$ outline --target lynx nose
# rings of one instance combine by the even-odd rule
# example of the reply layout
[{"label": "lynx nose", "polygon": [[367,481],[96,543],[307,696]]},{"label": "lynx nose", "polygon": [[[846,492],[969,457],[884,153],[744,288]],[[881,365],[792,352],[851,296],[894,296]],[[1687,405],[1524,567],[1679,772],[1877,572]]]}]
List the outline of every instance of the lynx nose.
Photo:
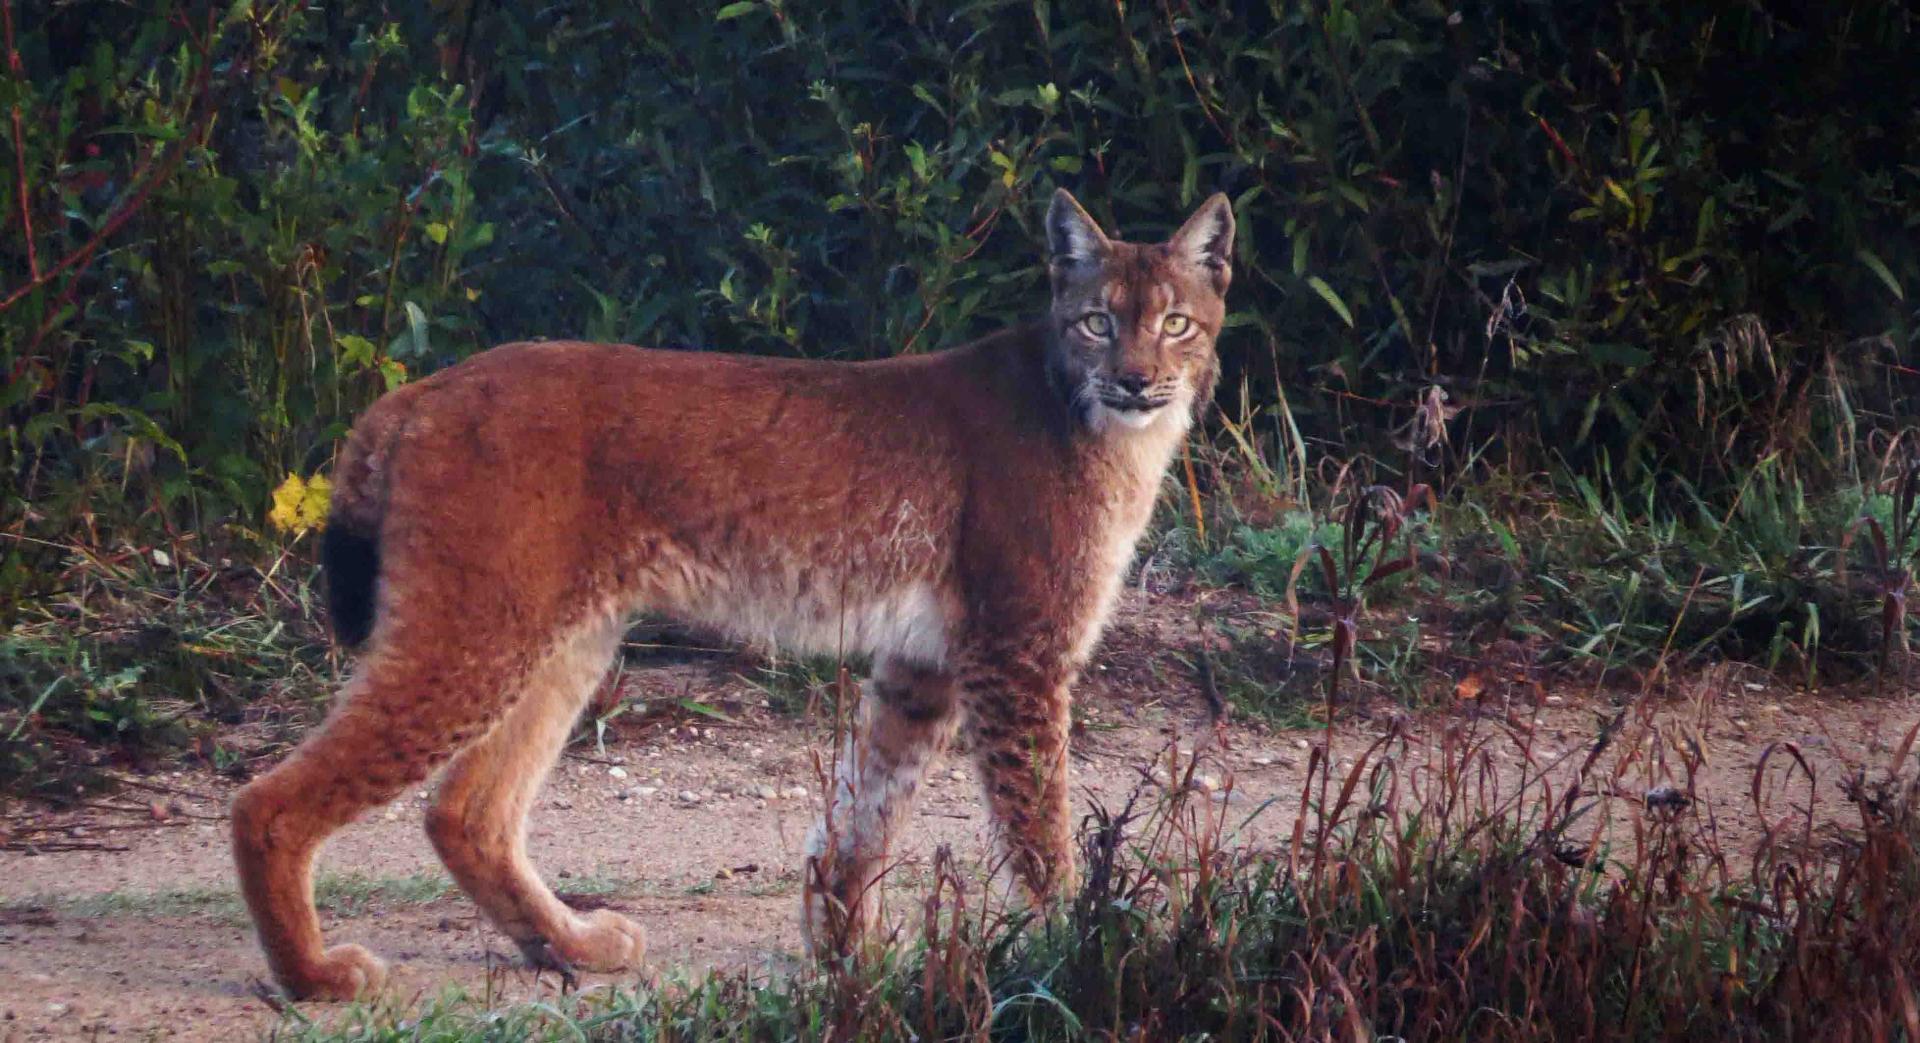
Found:
[{"label": "lynx nose", "polygon": [[1137,396],[1143,393],[1150,382],[1149,378],[1144,372],[1136,371],[1123,371],[1114,378],[1115,384],[1128,393]]}]

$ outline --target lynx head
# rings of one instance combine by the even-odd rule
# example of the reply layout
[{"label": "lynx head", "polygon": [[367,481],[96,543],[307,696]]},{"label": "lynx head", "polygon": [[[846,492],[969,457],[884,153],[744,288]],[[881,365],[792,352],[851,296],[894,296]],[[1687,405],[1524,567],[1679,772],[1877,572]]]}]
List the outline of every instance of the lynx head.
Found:
[{"label": "lynx head", "polygon": [[1230,202],[1222,193],[1210,197],[1165,243],[1137,244],[1111,240],[1065,189],[1055,192],[1046,220],[1052,290],[1049,369],[1059,388],[1070,398],[1076,418],[1092,431],[1139,430],[1167,422],[1183,425],[1210,400],[1218,365],[1214,343],[1223,323],[1235,224]]}]

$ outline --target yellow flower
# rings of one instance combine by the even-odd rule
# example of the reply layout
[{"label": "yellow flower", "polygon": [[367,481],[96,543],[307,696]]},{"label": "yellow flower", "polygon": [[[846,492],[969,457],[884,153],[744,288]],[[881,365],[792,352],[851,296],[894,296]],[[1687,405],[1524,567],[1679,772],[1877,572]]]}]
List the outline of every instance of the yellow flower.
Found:
[{"label": "yellow flower", "polygon": [[274,528],[297,536],[324,528],[330,503],[331,485],[327,478],[317,475],[308,480],[291,473],[272,494],[273,505],[267,518]]}]

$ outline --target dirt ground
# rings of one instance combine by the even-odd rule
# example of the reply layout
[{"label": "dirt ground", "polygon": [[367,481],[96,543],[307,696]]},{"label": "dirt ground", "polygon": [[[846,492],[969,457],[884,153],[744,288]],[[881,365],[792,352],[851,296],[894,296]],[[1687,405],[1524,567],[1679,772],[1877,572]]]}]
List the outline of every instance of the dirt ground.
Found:
[{"label": "dirt ground", "polygon": [[[816,764],[830,749],[822,723],[759,709],[759,693],[718,666],[667,661],[628,670],[620,682],[637,692],[731,685],[740,709],[722,720],[696,715],[651,727],[615,729],[603,748],[584,742],[557,770],[532,819],[530,849],[557,889],[582,904],[603,904],[634,916],[648,929],[654,974],[737,966],[778,973],[797,964],[799,853],[821,790]],[[224,813],[235,784],[205,772],[156,773],[93,809],[13,808],[9,819],[35,821],[40,847],[0,851],[0,1042],[51,1039],[259,1039],[280,1020],[262,985],[265,967],[233,890]],[[1169,747],[1200,750],[1202,780],[1237,845],[1269,846],[1291,833],[1318,729],[1285,730],[1240,717],[1214,730],[1192,664],[1200,639],[1181,613],[1133,593],[1081,690],[1074,765],[1080,801],[1119,806],[1136,787],[1155,788],[1154,769]],[[1620,795],[1636,798],[1675,776],[1682,749],[1707,755],[1690,789],[1730,853],[1746,848],[1763,827],[1750,796],[1761,757],[1784,765],[1786,742],[1812,766],[1815,783],[1782,781],[1767,813],[1846,817],[1838,782],[1857,765],[1883,769],[1920,714],[1920,697],[1799,694],[1726,670],[1656,691],[1607,755],[1632,761],[1618,773]],[[394,964],[393,999],[405,1001],[457,985],[477,994],[519,999],[557,991],[559,981],[527,972],[464,898],[446,888],[422,831],[423,790],[343,831],[321,855],[323,914],[330,942],[362,942]],[[1391,728],[1409,735],[1406,760],[1430,758],[1446,733],[1482,736],[1503,790],[1517,790],[1520,778],[1561,780],[1630,693],[1512,678],[1492,665],[1439,700],[1440,707],[1410,717],[1384,697],[1344,707],[1335,720],[1333,760],[1345,766]],[[891,883],[895,908],[911,900],[938,845],[948,845],[986,879],[987,826],[964,753],[936,766],[898,851],[903,860]],[[341,1006],[303,1005],[302,1015],[337,1018]],[[601,987],[624,979],[588,975],[582,987]]]}]

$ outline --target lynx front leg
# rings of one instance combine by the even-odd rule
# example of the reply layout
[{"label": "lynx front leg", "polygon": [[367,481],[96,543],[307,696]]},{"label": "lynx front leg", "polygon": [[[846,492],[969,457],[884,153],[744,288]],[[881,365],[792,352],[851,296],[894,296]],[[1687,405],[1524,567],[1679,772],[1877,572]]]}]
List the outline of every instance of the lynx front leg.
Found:
[{"label": "lynx front leg", "polygon": [[1010,870],[1029,900],[1037,903],[1071,890],[1077,882],[1071,839],[1068,763],[1071,670],[1007,666],[1008,658],[995,657],[996,663],[976,665],[961,677],[973,750],[986,799],[1000,836]]},{"label": "lynx front leg", "polygon": [[820,956],[845,954],[864,936],[871,907],[868,892],[876,887],[897,826],[909,808],[928,763],[939,755],[950,740],[958,720],[958,701],[950,676],[894,661],[877,662],[869,694],[862,702],[861,718],[841,755],[831,801],[808,841],[803,926],[809,948]]}]

